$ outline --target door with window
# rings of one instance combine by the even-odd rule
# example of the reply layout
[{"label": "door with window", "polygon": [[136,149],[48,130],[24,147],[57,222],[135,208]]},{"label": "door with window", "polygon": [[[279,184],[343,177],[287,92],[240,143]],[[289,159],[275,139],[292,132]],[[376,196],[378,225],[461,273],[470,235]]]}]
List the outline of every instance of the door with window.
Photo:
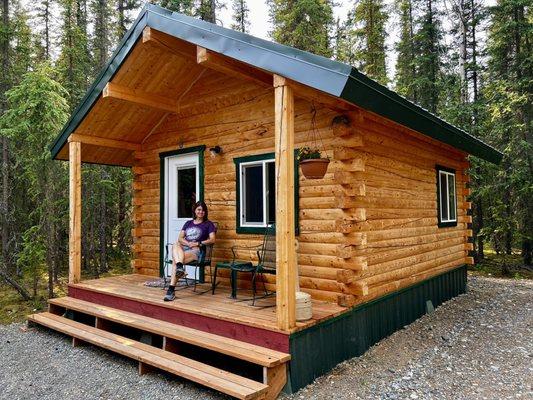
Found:
[{"label": "door with window", "polygon": [[[199,154],[198,152],[170,156],[165,158],[165,191],[164,242],[171,252],[169,243],[175,243],[182,228],[186,221],[192,219],[192,208],[196,201],[201,200],[200,197]],[[190,267],[186,269],[189,278],[193,278],[195,273],[195,269]],[[165,264],[165,275],[169,276],[168,266]]]}]

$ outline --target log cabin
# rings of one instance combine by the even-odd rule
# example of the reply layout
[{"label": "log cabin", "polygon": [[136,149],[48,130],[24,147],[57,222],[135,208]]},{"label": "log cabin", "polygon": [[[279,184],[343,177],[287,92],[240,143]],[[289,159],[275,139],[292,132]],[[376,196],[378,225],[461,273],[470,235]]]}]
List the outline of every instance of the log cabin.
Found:
[{"label": "log cabin", "polygon": [[[146,5],[50,149],[55,159],[69,161],[70,175],[69,297],[51,300],[48,312],[30,316],[28,320],[71,335],[74,345],[88,342],[137,360],[141,375],[154,366],[239,398],[276,398],[281,391],[295,392],[346,359],[363,354],[373,344],[467,289],[466,265],[472,264],[472,222],[468,171],[470,155],[499,164],[502,153],[361,74],[351,66],[176,13],[151,4]],[[81,163],[104,164],[131,168],[133,175],[132,275],[90,280],[81,280]],[[218,228],[211,264],[219,266],[214,294],[186,289],[178,292],[176,301],[164,303],[162,289],[146,287],[143,282],[165,275],[166,245],[174,241],[195,200],[204,200]],[[264,286],[276,296],[263,299],[269,305],[257,307],[242,299],[251,287],[250,274],[233,274],[225,267],[232,258],[232,247],[259,245],[269,224],[275,222],[276,272],[262,275]],[[322,179],[308,179],[302,175],[294,154],[299,148],[317,146],[331,160]],[[313,318],[302,322],[296,319],[296,291],[310,294]],[[206,268],[199,284],[211,287],[213,268]],[[229,296],[232,284],[237,288],[238,299]],[[237,258],[256,259],[244,250]]]}]

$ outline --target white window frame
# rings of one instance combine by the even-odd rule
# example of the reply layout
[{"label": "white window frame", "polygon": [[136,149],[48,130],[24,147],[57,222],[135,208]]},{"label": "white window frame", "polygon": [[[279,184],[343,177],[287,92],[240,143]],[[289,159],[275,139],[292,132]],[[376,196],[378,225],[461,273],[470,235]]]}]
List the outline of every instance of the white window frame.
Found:
[{"label": "white window frame", "polygon": [[[267,169],[267,164],[276,162],[274,158],[267,159],[239,163],[240,185],[239,189],[240,193],[240,213],[239,217],[240,221],[240,227],[253,227],[258,228],[266,227],[269,225],[267,221],[268,198],[269,192],[268,192]],[[263,197],[263,211],[262,222],[258,223],[250,222],[245,222],[245,204],[246,200],[245,183],[245,179],[244,175],[246,167],[257,166],[261,164],[263,171],[262,177]]]},{"label": "white window frame", "polygon": [[[445,224],[452,223],[457,223],[457,199],[456,180],[455,173],[442,169],[438,169],[438,190],[439,212],[439,223]],[[444,214],[444,208],[442,204],[442,179],[445,178],[446,180],[445,191],[446,189],[445,198],[448,204],[447,211],[448,211],[446,217]],[[455,219],[450,218],[452,208],[449,203],[450,195],[450,178],[453,179],[453,187],[454,191],[453,202],[453,208],[455,212]]]}]

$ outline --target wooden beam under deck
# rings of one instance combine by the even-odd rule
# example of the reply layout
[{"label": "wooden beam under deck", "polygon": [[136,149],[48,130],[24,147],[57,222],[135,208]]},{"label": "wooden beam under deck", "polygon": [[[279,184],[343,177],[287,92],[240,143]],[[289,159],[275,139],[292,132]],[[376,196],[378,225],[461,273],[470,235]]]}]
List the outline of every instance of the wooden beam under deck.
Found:
[{"label": "wooden beam under deck", "polygon": [[277,204],[276,205],[276,259],[277,266],[276,287],[276,300],[278,328],[286,331],[291,329],[296,325],[295,306],[295,301],[297,281],[297,263],[295,241],[294,192],[294,96],[292,88],[286,84],[285,78],[275,75],[274,79],[275,101],[275,159]]},{"label": "wooden beam under deck", "polygon": [[78,283],[81,278],[81,142],[71,141],[69,144],[69,283]]}]

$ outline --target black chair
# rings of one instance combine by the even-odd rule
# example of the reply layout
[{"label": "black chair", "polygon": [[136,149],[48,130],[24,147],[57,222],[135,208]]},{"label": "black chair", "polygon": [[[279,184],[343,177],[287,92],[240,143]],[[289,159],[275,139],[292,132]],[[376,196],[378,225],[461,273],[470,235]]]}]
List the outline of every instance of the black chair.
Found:
[{"label": "black chair", "polygon": [[[275,223],[265,229],[263,240],[261,244],[254,246],[234,246],[231,248],[233,255],[233,259],[231,265],[232,275],[236,281],[237,272],[248,272],[252,274],[252,305],[255,305],[256,299],[265,298],[276,293],[268,291],[265,282],[264,273],[276,274],[276,244]],[[237,251],[243,250],[255,251],[258,259],[257,264],[251,262],[245,262],[237,259]],[[263,296],[257,297],[256,283],[257,277],[260,277],[264,292]]]},{"label": "black chair", "polygon": [[[195,271],[193,279],[194,285],[193,291],[196,292],[197,282],[204,283],[205,281],[205,270],[207,266],[209,269],[211,278],[213,276],[212,269],[212,257],[214,246],[214,244],[209,244],[200,246],[200,254],[197,260],[192,261],[183,266],[189,266],[195,268]],[[165,279],[165,285],[167,278],[171,278],[172,254],[172,247],[175,243],[167,243],[165,247],[165,260],[164,262],[167,266],[164,279]],[[211,290],[214,295],[215,283],[213,280],[212,284],[212,288],[206,291],[200,292],[198,293],[201,294],[205,293]],[[189,285],[188,280],[191,279],[186,277],[184,278],[187,288]],[[217,223],[213,224],[217,227]]]}]

